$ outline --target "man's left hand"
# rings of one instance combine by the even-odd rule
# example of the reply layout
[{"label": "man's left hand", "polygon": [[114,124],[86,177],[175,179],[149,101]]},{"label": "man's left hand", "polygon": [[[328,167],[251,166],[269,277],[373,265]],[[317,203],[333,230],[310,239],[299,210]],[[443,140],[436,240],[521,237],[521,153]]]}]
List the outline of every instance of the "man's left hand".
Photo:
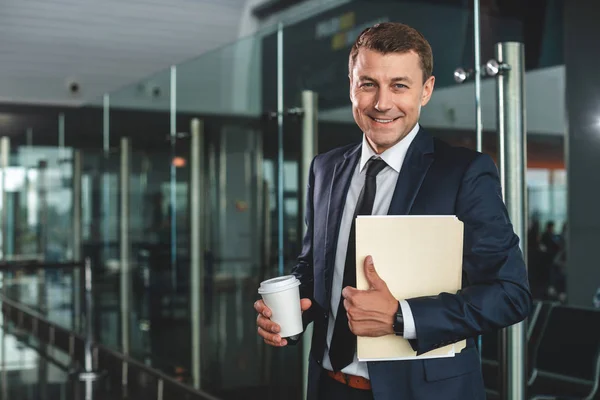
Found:
[{"label": "man's left hand", "polygon": [[372,257],[367,256],[364,263],[365,275],[370,286],[370,290],[359,290],[349,286],[343,289],[342,294],[344,301],[344,306],[346,310],[350,329],[355,335],[360,336],[377,337],[390,334],[394,334],[393,325],[396,313],[398,309],[398,302],[391,293],[386,284],[377,273],[375,269]]}]

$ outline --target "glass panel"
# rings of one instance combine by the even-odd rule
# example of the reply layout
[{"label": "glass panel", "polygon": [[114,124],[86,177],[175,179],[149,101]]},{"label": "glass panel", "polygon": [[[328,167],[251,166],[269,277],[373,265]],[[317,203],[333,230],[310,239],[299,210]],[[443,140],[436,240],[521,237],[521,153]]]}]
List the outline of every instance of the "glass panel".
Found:
[{"label": "glass panel", "polygon": [[[65,113],[46,112],[37,114],[14,114],[12,120],[17,132],[7,132],[11,137],[10,161],[4,177],[7,212],[7,234],[4,248],[6,261],[37,262],[53,264],[69,261],[73,258],[72,211],[72,149],[65,147],[66,119]],[[7,295],[36,310],[50,320],[68,328],[72,328],[73,316],[71,304],[72,277],[70,271],[55,267],[33,272],[19,270],[7,275],[12,276],[7,283]]]},{"label": "glass panel", "polygon": [[[131,355],[143,361],[150,355],[144,345],[147,340],[148,325],[147,304],[152,303],[165,307],[161,293],[172,290],[171,272],[173,263],[171,259],[171,215],[175,215],[169,202],[171,187],[169,135],[170,131],[170,84],[171,72],[167,70],[123,88],[107,96],[108,115],[104,119],[104,134],[95,149],[86,150],[84,158],[83,188],[84,254],[93,256],[96,286],[95,292],[99,340],[105,344],[123,351],[122,332],[121,264],[122,220],[125,216],[121,209],[121,198],[122,138],[128,139],[130,148],[128,168],[129,224],[127,235],[130,242],[128,265],[128,273],[131,284],[128,296],[130,308],[126,313],[129,321],[129,347]],[[146,290],[149,286],[149,270],[154,274],[168,273],[152,281],[159,287],[155,297],[149,296]],[[170,326],[166,323],[158,326]]]},{"label": "glass panel", "polygon": [[[496,7],[486,4],[482,6],[482,38],[491,37],[496,40],[482,40],[482,64],[495,57],[496,44],[513,40],[523,43],[525,47],[525,92],[527,164],[525,173],[527,214],[525,218],[527,237],[521,239],[526,241],[526,254],[530,288],[536,308],[542,304],[538,302],[545,299],[558,300],[564,297],[564,279],[553,273],[560,269],[554,265],[554,260],[564,242],[560,234],[566,219],[566,188],[563,135],[566,131],[564,120],[564,105],[559,101],[552,100],[564,98],[564,80],[562,68],[555,65],[562,62],[562,22],[555,17],[563,13],[557,2],[548,1],[534,13],[526,13],[524,8],[518,7],[510,9],[504,5]],[[495,78],[484,78],[482,84],[482,103],[484,135],[484,151],[498,160],[499,152],[497,122],[498,103],[497,98],[497,83]],[[501,394],[498,351],[501,341],[500,331],[483,335],[483,347],[482,352],[484,377],[490,398],[496,398]],[[547,309],[534,309],[530,317],[524,324],[528,349],[525,365],[536,365],[535,352],[539,345],[541,328],[546,323]],[[498,14],[511,15],[521,21],[520,29],[505,34],[500,26],[486,26],[486,20],[496,18]],[[543,245],[543,237],[557,246],[551,255]],[[544,226],[550,221],[556,222],[552,234],[544,234]],[[550,282],[556,277],[557,289],[549,290]],[[533,370],[525,368],[526,382]],[[539,317],[533,318],[537,311]]]},{"label": "glass panel", "polygon": [[[260,280],[276,271],[277,255],[264,247],[265,237],[276,238],[277,204],[273,200],[268,207],[264,197],[265,188],[273,188],[275,182],[273,172],[276,161],[274,157],[265,157],[262,138],[267,129],[273,129],[272,123],[266,125],[263,115],[261,79],[262,35],[246,38],[177,67],[177,118],[180,132],[190,132],[191,121],[198,117],[203,123],[203,150],[200,168],[206,187],[200,198],[204,205],[204,244],[185,242],[188,246],[201,246],[204,265],[202,276],[204,283],[201,288],[185,286],[188,299],[192,299],[190,290],[201,290],[201,316],[191,315],[192,319],[201,317],[201,388],[221,397],[236,398],[255,391],[264,390],[267,384],[278,379],[269,360],[275,357],[256,336],[256,315],[252,307],[258,296],[256,291]],[[185,361],[188,368],[193,368],[190,351],[192,328],[189,324],[186,336],[172,330],[170,342],[178,343],[187,350]],[[190,158],[191,142],[187,139],[180,139],[183,152],[181,157]],[[176,182],[189,188],[190,173],[184,169]],[[190,262],[185,263],[185,276],[189,276]]]},{"label": "glass panel", "polygon": [[50,262],[66,261],[72,257],[72,239],[71,235],[72,217],[72,192],[71,185],[72,173],[71,158],[72,150],[65,147],[65,113],[52,113],[15,115],[13,121],[20,131],[11,138],[11,155],[5,180],[7,196],[8,216],[7,224],[8,234],[6,245],[6,255],[10,258],[37,258]]}]

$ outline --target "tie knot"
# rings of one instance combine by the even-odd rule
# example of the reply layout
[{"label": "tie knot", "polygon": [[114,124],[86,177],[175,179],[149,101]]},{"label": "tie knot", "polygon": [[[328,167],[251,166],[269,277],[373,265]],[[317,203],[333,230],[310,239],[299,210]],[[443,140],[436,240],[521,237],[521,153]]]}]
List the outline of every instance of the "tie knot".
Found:
[{"label": "tie knot", "polygon": [[384,160],[380,159],[371,159],[368,164],[367,170],[366,172],[367,176],[374,177],[376,177],[387,165],[387,164]]}]

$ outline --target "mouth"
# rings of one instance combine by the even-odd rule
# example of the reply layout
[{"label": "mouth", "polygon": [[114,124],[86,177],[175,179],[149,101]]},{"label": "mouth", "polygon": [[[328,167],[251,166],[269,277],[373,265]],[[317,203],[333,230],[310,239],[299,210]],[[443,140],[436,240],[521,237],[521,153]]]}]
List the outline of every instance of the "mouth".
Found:
[{"label": "mouth", "polygon": [[390,124],[402,117],[390,118],[376,118],[369,116],[372,120],[380,124]]}]

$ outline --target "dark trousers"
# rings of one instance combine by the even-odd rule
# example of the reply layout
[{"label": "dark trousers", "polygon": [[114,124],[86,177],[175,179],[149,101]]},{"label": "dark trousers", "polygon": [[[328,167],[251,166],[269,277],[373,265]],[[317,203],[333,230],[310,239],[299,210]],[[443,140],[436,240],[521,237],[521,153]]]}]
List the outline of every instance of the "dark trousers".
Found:
[{"label": "dark trousers", "polygon": [[328,376],[327,372],[323,372],[319,384],[319,400],[373,400],[373,395],[371,390],[356,389],[339,382]]}]

